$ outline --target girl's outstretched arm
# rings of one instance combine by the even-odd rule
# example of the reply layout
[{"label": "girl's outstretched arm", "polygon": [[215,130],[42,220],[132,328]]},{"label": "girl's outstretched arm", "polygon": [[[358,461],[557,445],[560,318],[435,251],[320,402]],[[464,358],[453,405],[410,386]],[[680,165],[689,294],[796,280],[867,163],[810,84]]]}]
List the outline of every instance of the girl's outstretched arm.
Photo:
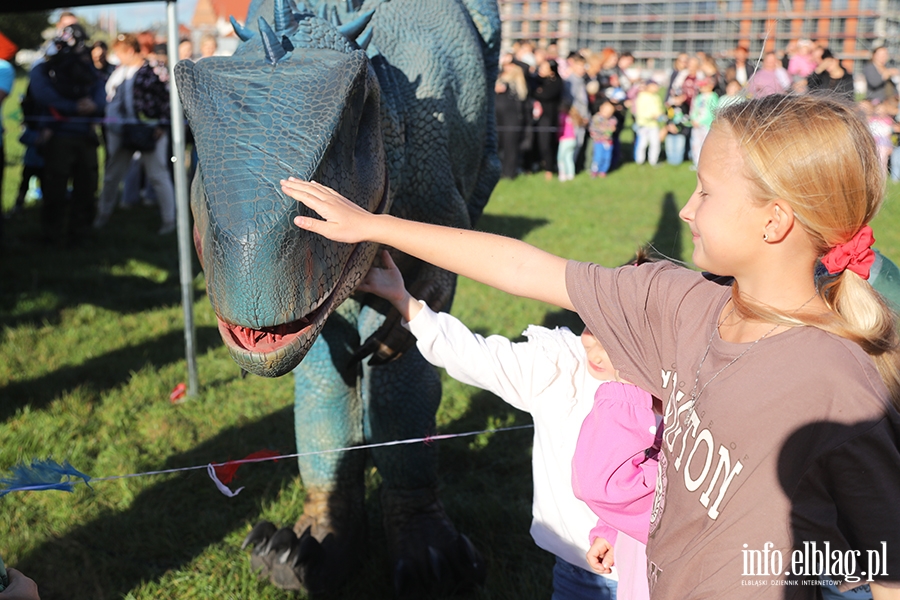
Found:
[{"label": "girl's outstretched arm", "polygon": [[565,274],[567,261],[521,241],[492,234],[404,220],[388,215],[375,215],[348,200],[335,191],[314,182],[304,182],[291,178],[281,181],[283,191],[321,216],[322,220],[299,216],[293,220],[298,227],[317,233],[335,241],[351,243],[370,241],[387,245],[440,267],[512,294],[546,302],[570,310],[575,310],[566,290]]}]

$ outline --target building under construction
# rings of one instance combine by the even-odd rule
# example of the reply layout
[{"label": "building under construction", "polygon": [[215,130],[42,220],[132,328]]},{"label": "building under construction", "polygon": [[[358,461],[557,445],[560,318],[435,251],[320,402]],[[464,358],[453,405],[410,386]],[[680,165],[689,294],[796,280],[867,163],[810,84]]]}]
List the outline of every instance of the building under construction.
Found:
[{"label": "building under construction", "polygon": [[601,1],[597,0],[540,1],[500,0],[504,47],[508,48],[516,40],[528,40],[540,45],[557,44],[561,56],[579,48],[598,49],[609,46],[621,52],[630,51],[640,63],[651,65],[667,65],[679,53],[705,52],[715,56],[729,56],[738,43],[747,46],[752,56],[757,56],[764,50],[783,51],[792,40],[809,39],[826,45],[839,58],[858,66],[870,57],[872,49],[880,45],[887,45],[892,56],[900,56],[900,0],[738,0],[639,2],[631,0]]}]

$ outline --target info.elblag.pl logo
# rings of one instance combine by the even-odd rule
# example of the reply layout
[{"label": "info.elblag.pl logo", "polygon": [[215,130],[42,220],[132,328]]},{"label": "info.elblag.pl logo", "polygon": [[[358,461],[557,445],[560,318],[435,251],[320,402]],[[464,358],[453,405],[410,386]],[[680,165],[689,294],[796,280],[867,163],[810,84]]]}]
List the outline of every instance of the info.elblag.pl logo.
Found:
[{"label": "info.elblag.pl logo", "polygon": [[[766,542],[761,550],[749,549],[748,544],[744,544],[742,552],[744,577],[784,577],[789,579],[755,583],[756,585],[769,583],[781,585],[798,585],[837,584],[843,581],[855,583],[864,579],[868,582],[872,582],[874,577],[887,577],[887,544],[882,540],[880,549],[858,550],[849,550],[843,551],[831,548],[830,543],[804,542],[802,548],[795,549],[790,555],[790,562],[787,563],[781,550],[774,549],[774,543]],[[804,578],[799,581],[793,578]]]}]

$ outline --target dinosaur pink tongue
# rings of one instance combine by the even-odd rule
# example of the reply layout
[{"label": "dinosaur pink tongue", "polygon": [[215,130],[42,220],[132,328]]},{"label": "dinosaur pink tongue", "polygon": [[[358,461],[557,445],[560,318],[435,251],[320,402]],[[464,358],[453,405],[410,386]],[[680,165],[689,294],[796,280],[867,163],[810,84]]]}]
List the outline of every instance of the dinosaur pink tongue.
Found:
[{"label": "dinosaur pink tongue", "polygon": [[227,333],[231,340],[236,344],[246,350],[264,353],[273,351],[288,344],[310,326],[310,321],[304,318],[294,322],[261,329],[253,329],[237,325],[232,325],[219,319],[219,327],[223,334]]}]

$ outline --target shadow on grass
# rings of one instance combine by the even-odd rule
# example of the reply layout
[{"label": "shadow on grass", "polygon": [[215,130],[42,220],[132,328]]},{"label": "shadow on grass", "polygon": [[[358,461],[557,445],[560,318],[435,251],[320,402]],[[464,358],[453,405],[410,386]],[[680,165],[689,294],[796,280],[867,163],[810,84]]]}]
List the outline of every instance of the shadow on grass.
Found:
[{"label": "shadow on grass", "polygon": [[[683,262],[683,252],[681,234],[682,222],[678,214],[679,210],[673,192],[666,192],[661,203],[660,217],[652,239],[644,246],[653,260],[672,260],[678,262]],[[576,334],[580,334],[585,326],[583,321],[576,313],[563,309],[547,311],[541,325],[548,328],[567,327]],[[635,263],[636,255],[632,255],[629,259],[622,262],[622,266]]]},{"label": "shadow on grass", "polygon": [[[177,330],[144,343],[126,347],[98,356],[78,365],[64,367],[40,378],[18,381],[0,388],[4,400],[0,405],[0,421],[8,419],[21,407],[29,406],[34,410],[41,409],[68,390],[80,386],[88,386],[98,394],[129,382],[132,373],[147,365],[159,366],[184,360],[184,332]],[[196,331],[197,338],[196,353],[201,354],[222,344],[220,335],[216,327],[198,327]]]},{"label": "shadow on grass", "polygon": [[[57,538],[47,540],[20,559],[16,565],[39,583],[43,600],[73,600],[123,597],[140,584],[162,578],[169,571],[192,572],[191,562],[234,531],[257,521],[262,508],[275,500],[297,474],[296,461],[289,460],[244,467],[232,487],[247,486],[244,492],[231,500],[219,495],[203,470],[176,474],[138,493],[127,509],[120,512],[108,511]],[[456,599],[529,600],[549,597],[553,558],[533,544],[529,534],[532,495],[530,457],[532,429],[441,441],[439,446],[442,501],[460,531],[468,535],[484,556],[488,566],[487,587]],[[248,425],[230,428],[197,447],[168,458],[160,469],[188,466],[240,456],[267,446],[288,453],[294,445],[292,410],[289,406]],[[370,493],[367,507],[370,539],[360,553],[360,568],[336,598],[393,598],[393,592],[377,494]],[[531,418],[486,392],[474,392],[468,412],[441,431],[458,432],[485,429],[488,423],[527,424]],[[235,580],[246,576],[248,556],[237,547],[226,549],[227,564],[221,564],[221,573],[235,573]],[[277,509],[299,517],[300,504]],[[98,495],[108,483],[97,482],[93,485]]]},{"label": "shadow on grass", "polygon": [[519,216],[504,216],[489,214],[484,214],[479,218],[477,229],[483,231],[518,239],[522,239],[533,230],[550,223],[549,219],[537,219]]},{"label": "shadow on grass", "polygon": [[[466,534],[484,556],[488,570],[486,587],[472,597],[496,600],[534,600],[548,598],[551,594],[552,555],[536,546],[529,533],[532,516],[532,441],[534,432],[531,428],[442,441],[439,447],[439,464],[443,503],[459,531]],[[531,416],[512,407],[491,393],[483,390],[473,390],[467,411],[453,422],[441,428],[441,433],[477,431],[482,429],[532,424]]]},{"label": "shadow on grass", "polygon": [[[0,326],[12,327],[30,323],[38,326],[46,321],[52,324],[59,322],[61,312],[67,307],[85,304],[96,305],[122,314],[139,312],[180,303],[177,242],[174,235],[156,236],[158,209],[142,207],[115,213],[113,222],[101,231],[87,233],[78,245],[67,249],[41,243],[39,208],[33,207],[5,223],[5,237],[0,255]],[[193,257],[193,273],[199,273],[198,261]],[[147,275],[134,274],[143,270]]]},{"label": "shadow on grass", "polygon": [[[110,511],[88,522],[79,525],[61,537],[47,540],[22,558],[17,566],[38,582],[42,600],[119,598],[142,582],[159,578],[168,570],[184,568],[209,546],[221,541],[226,535],[256,518],[261,505],[271,501],[297,473],[295,460],[268,462],[242,468],[232,487],[245,486],[247,490],[230,500],[217,491],[204,470],[176,474],[138,494],[127,509],[114,513]],[[214,438],[186,452],[171,456],[158,468],[163,469],[205,464],[228,457],[237,458],[262,448],[273,448],[286,453],[294,447],[291,408],[285,408],[247,425],[226,429]],[[113,482],[96,482],[94,486],[97,494]]]},{"label": "shadow on grass", "polygon": [[678,262],[683,262],[683,244],[681,236],[682,222],[679,216],[679,209],[673,192],[667,192],[662,199],[660,216],[655,233],[647,245],[647,247],[653,256],[658,259],[668,259]]}]

